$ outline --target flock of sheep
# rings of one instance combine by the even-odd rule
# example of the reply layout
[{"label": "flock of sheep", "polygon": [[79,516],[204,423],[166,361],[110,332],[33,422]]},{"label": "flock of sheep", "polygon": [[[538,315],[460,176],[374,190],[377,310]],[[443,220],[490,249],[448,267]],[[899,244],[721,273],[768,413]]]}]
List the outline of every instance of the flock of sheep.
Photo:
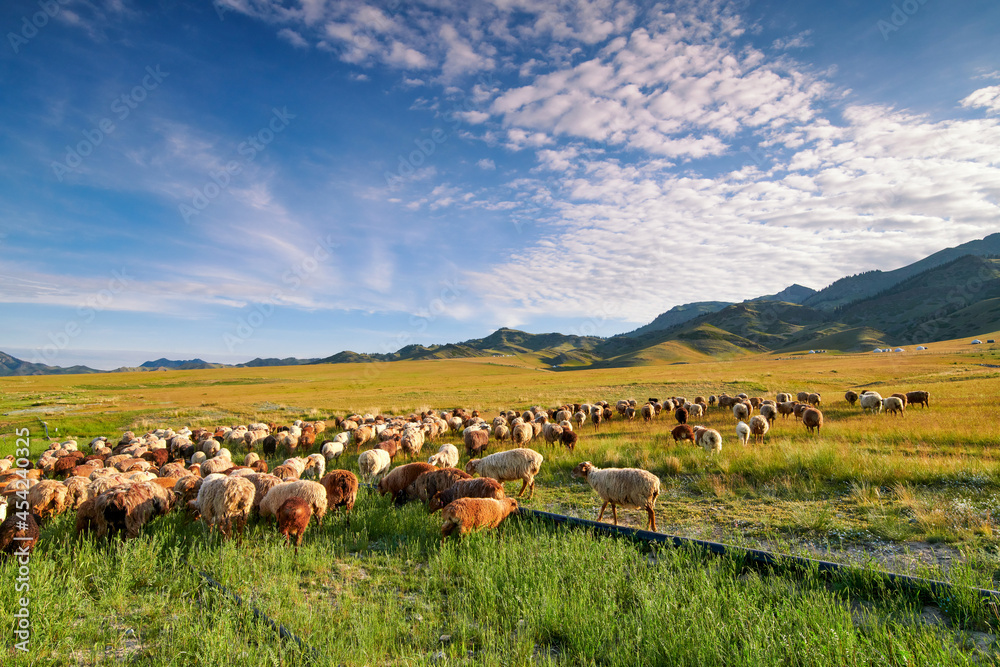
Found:
[{"label": "flock of sheep", "polygon": [[[420,500],[431,513],[442,510],[442,538],[498,525],[518,508],[517,500],[506,497],[503,482],[522,481],[518,496],[532,497],[544,456],[526,445],[540,441],[574,450],[580,428],[589,422],[595,429],[618,414],[620,419],[654,421],[665,409],[678,422],[670,432],[675,441],[687,440],[711,453],[722,451],[722,435],[715,429],[687,424],[689,417],[702,417],[714,406],[732,411],[739,443],[762,442],[777,417],[795,416],[812,432],[823,427],[819,393],[778,393],[774,400],[744,395],[651,399],[641,406],[634,400],[565,405],[548,410],[538,407],[523,412],[505,411],[488,422],[474,410],[431,411],[400,417],[353,415],[335,421],[338,432],[316,448],[317,438],[328,431],[325,421],[284,425],[259,423],[214,429],[158,429],[139,436],[128,430],[115,443],[102,436],[90,441],[91,454],[80,452],[75,440],[52,444],[28,470],[14,468],[14,457],[0,458],[0,500],[26,500],[30,511],[6,513],[7,502],[0,502],[0,552],[10,553],[23,543],[32,549],[39,536],[39,525],[62,512],[75,511],[77,535],[135,538],[149,520],[177,509],[226,537],[241,536],[249,518],[274,519],[281,534],[297,549],[312,519],[321,525],[328,510],[343,509],[348,524],[362,481],[398,504]],[[638,468],[598,468],[587,460],[574,467],[571,476],[585,479],[603,501],[598,522],[610,503],[616,526],[618,507],[646,510],[649,529],[656,531],[655,502],[660,492],[660,480],[652,473]],[[929,406],[929,393],[918,391],[883,398],[875,392],[848,392],[844,400],[871,412],[901,413],[909,403]],[[426,461],[391,466],[396,456],[418,457],[426,443],[450,433],[461,436],[468,462],[459,469],[459,447],[445,442]],[[350,446],[357,453],[360,478],[348,470],[326,470]],[[275,457],[279,450],[291,456],[269,471],[267,460],[254,451],[259,446],[265,457]],[[514,448],[485,454],[491,441]],[[234,463],[232,451],[245,451],[241,465]]]}]

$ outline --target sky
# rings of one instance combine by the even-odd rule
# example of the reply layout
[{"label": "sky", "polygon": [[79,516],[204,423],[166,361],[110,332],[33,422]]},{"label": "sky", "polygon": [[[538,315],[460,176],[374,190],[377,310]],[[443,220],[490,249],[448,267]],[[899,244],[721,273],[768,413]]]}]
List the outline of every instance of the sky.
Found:
[{"label": "sky", "polygon": [[126,0],[4,1],[0,18],[0,350],[31,362],[110,369],[160,357],[238,363],[257,357],[324,357],[342,350],[388,353],[408,344],[448,343],[485,336],[503,325],[531,331],[608,336],[634,329],[675,305],[702,300],[744,300],[800,283],[816,289],[861,270],[898,268],[936,251],[1000,231],[1000,4],[990,0],[633,2],[626,0],[386,0],[382,1],[244,0],[133,2]]}]

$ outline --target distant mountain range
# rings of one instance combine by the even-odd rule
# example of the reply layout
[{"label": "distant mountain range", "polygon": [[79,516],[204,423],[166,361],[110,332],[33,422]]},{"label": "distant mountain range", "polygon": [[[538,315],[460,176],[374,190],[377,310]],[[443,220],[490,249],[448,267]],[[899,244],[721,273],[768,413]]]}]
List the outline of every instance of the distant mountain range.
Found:
[{"label": "distant mountain range", "polygon": [[[706,301],[675,306],[636,330],[608,338],[566,335],[557,333],[537,334],[502,328],[483,338],[441,345],[410,345],[390,354],[370,354],[345,351],[320,359],[260,358],[236,366],[253,367],[506,356],[516,356],[523,361],[554,368],[622,367],[642,364],[680,362],[757,352],[820,349],[859,351],[878,347],[945,340],[1000,330],[1000,233],[936,253],[895,271],[870,271],[841,279],[819,291],[795,284],[775,294],[738,303]],[[63,368],[22,361],[0,351],[0,376],[105,372],[83,366]],[[180,361],[163,358],[115,371],[182,370],[225,367],[199,359]]]}]

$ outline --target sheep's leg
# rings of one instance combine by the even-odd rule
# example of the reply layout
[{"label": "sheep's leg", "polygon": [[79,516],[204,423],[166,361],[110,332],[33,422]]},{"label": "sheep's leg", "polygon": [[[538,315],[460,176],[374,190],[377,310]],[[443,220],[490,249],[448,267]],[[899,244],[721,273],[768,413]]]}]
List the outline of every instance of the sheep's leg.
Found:
[{"label": "sheep's leg", "polygon": [[531,500],[535,486],[534,478],[532,478],[531,481],[530,485],[530,489],[528,497],[528,500]]},{"label": "sheep's leg", "polygon": [[616,526],[618,525],[616,507],[616,505],[613,501],[611,504],[613,514],[614,524]]},{"label": "sheep's leg", "polygon": [[605,501],[601,508],[599,515],[597,519],[598,522],[601,522],[604,513],[606,508],[610,501]]},{"label": "sheep's leg", "polygon": [[518,495],[519,499],[522,496],[528,484],[528,482],[526,478],[522,480],[522,487]]},{"label": "sheep's leg", "polygon": [[653,532],[657,531],[656,525],[654,509],[650,504],[646,508],[648,516],[649,524],[648,528],[650,525]]}]

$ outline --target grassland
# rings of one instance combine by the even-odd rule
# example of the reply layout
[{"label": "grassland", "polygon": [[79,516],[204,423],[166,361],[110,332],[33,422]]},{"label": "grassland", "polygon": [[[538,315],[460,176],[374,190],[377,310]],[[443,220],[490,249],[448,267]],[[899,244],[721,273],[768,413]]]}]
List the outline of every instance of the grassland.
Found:
[{"label": "grassland", "polygon": [[[177,514],[154,521],[140,539],[124,544],[75,543],[70,515],[48,524],[32,565],[35,664],[136,660],[144,664],[297,664],[309,657],[248,620],[246,613],[206,587],[191,567],[204,569],[298,633],[320,654],[319,664],[871,664],[960,664],[997,661],[988,646],[1000,622],[996,610],[970,599],[943,601],[885,591],[871,574],[859,574],[862,584],[823,580],[810,571],[789,575],[748,570],[738,559],[711,560],[683,551],[646,552],[635,545],[516,519],[494,534],[475,536],[461,544],[439,545],[438,520],[417,507],[393,508],[363,493],[349,528],[338,518],[310,530],[298,559],[292,558],[270,526],[254,525],[240,546],[208,538]],[[13,428],[30,427],[36,453],[44,448],[41,420],[53,436],[86,438],[137,429],[319,418],[351,411],[396,413],[461,406],[484,412],[595,399],[744,392],[754,396],[809,389],[823,394],[826,424],[820,437],[809,436],[797,421],[779,419],[761,447],[735,445],[731,417],[716,409],[701,422],[719,429],[727,439],[718,456],[672,442],[665,417],[650,426],[614,420],[597,431],[585,426],[576,453],[536,444],[547,459],[528,507],[594,518],[597,497],[568,471],[582,459],[600,466],[641,466],[664,480],[657,518],[662,531],[903,570],[992,589],[997,586],[1000,464],[997,400],[1000,395],[1000,356],[995,347],[956,342],[933,344],[927,353],[882,355],[771,355],[618,369],[550,372],[531,357],[74,376],[43,376],[0,379],[0,456],[13,449]],[[862,387],[887,393],[921,388],[931,392],[931,409],[909,409],[904,418],[865,416],[841,400],[844,390]],[[0,626],[12,627],[14,566],[0,565]],[[639,512],[623,512],[625,523],[641,525]],[[356,470],[355,457],[344,455],[340,466]]]}]

